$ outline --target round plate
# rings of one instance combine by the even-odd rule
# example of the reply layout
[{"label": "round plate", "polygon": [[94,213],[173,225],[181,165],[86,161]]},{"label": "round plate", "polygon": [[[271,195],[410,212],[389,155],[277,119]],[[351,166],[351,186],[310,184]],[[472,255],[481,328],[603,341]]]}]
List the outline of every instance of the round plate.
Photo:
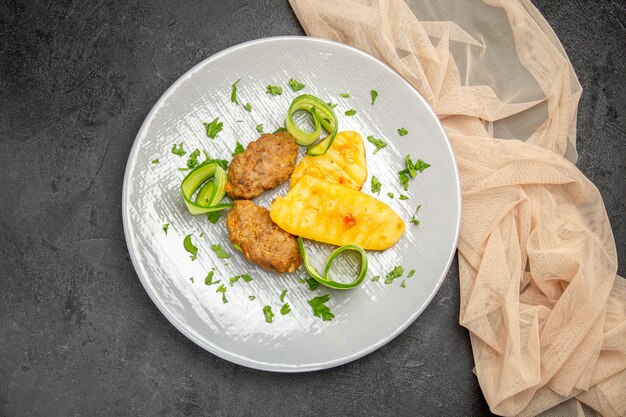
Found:
[{"label": "round plate", "polygon": [[[174,326],[203,348],[227,360],[252,368],[284,372],[312,371],[340,365],[366,355],[393,339],[417,318],[437,292],[454,256],[460,225],[460,184],[454,157],[441,124],[422,96],[388,66],[363,52],[338,43],[306,37],[283,37],[258,40],[234,46],[199,63],[174,83],[157,102],[140,129],[129,157],[123,186],[123,217],[125,234],[131,258],[140,279],[151,299]],[[179,189],[189,154],[196,148],[215,158],[229,159],[237,141],[245,145],[258,138],[257,125],[263,123],[263,131],[272,132],[282,126],[291,100],[303,92],[336,103],[340,130],[356,130],[365,138],[370,135],[384,139],[389,145],[373,155],[374,146],[366,141],[368,177],[362,191],[371,195],[370,181],[373,174],[383,183],[378,198],[392,207],[407,222],[406,232],[398,243],[384,252],[369,251],[369,273],[363,284],[354,290],[338,291],[321,286],[312,291],[304,281],[308,276],[303,267],[295,273],[279,275],[252,265],[230,245],[223,217],[214,225],[204,215],[193,217],[186,210]],[[432,165],[410,181],[408,192],[400,185],[397,171],[404,169],[407,153]],[[308,300],[329,293],[327,304],[335,317],[327,322],[314,315]],[[320,268],[332,249],[330,245],[309,244],[312,263]],[[287,192],[287,183],[253,200],[267,209],[274,197]],[[213,140],[207,137],[203,124],[219,117],[224,129]],[[213,269],[215,278],[226,284],[225,304],[215,285],[205,285],[205,277]],[[192,261],[182,245],[186,234],[198,249],[197,259]],[[404,275],[385,285],[385,277],[396,266],[404,267]],[[282,316],[280,294],[285,289],[291,312]],[[294,93],[287,82],[293,77],[307,86],[301,91]],[[231,256],[221,260],[210,247],[219,243]],[[171,152],[172,145],[182,143],[187,154],[181,158]],[[240,280],[230,285],[228,278],[247,273],[254,279],[250,282]],[[239,106],[231,102],[231,86],[237,80]],[[274,313],[273,323],[266,322],[262,309],[268,304]],[[283,87],[282,95],[266,94],[268,84]],[[419,225],[409,222],[419,204]],[[371,102],[370,90],[379,91],[374,106]],[[338,269],[352,268],[349,256]],[[347,109],[357,109],[355,117],[344,115]],[[405,128],[409,134],[400,137],[398,128]],[[249,102],[253,111],[247,112],[242,105]],[[400,193],[410,196],[408,200],[399,200]],[[380,274],[379,282],[370,280]],[[167,234],[162,228],[169,223]]]}]

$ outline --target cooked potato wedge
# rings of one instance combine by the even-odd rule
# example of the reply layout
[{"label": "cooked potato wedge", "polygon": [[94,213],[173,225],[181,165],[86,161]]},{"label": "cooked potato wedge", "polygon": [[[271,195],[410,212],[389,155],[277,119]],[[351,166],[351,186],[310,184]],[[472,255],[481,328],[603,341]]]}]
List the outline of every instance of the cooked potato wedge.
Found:
[{"label": "cooked potato wedge", "polygon": [[351,131],[344,131],[338,133],[330,147],[324,155],[316,156],[307,156],[302,159],[296,167],[291,176],[290,185],[291,189],[304,175],[309,175],[323,180],[346,186],[360,191],[367,178],[366,154],[362,137],[359,133]]},{"label": "cooked potato wedge", "polygon": [[389,206],[370,196],[358,191],[305,174],[293,187],[285,197],[278,197],[270,206],[270,217],[279,227],[292,234],[317,241],[340,246],[348,244],[356,244],[366,249],[381,250],[387,249],[399,240],[405,229],[405,223]]}]

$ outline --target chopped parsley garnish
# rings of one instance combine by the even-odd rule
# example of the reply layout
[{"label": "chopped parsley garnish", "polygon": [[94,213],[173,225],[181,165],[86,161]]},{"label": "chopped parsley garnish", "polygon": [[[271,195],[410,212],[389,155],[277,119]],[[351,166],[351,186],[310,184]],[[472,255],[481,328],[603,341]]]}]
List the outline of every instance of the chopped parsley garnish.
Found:
[{"label": "chopped parsley garnish", "polygon": [[252,281],[252,278],[247,274],[242,274],[244,275],[240,275],[233,277],[232,276],[229,280],[229,285],[232,286],[238,281],[242,278],[244,282],[248,282]]},{"label": "chopped parsley garnish", "polygon": [[420,159],[415,163],[412,162],[410,155],[407,155],[405,159],[406,165],[406,169],[401,172],[404,172],[410,174],[411,178],[415,178],[418,171],[421,173],[431,165],[426,163]]},{"label": "chopped parsley garnish", "polygon": [[256,296],[252,295],[249,295],[248,299],[250,300],[248,301],[252,301],[256,299]]},{"label": "chopped parsley garnish", "polygon": [[431,166],[430,164],[426,163],[420,159],[418,159],[418,161],[412,166],[421,173],[426,169]]},{"label": "chopped parsley garnish", "polygon": [[373,106],[377,98],[378,94],[379,93],[375,90],[371,90],[371,102],[372,106]]},{"label": "chopped parsley garnish", "polygon": [[411,271],[407,274],[407,278],[411,278],[415,273],[417,271],[413,270],[409,270]]},{"label": "chopped parsley garnish", "polygon": [[210,271],[205,278],[205,285],[210,286],[210,285],[217,284],[221,282],[221,280],[219,280],[213,281],[214,271]]},{"label": "chopped parsley garnish", "polygon": [[283,91],[282,87],[278,86],[267,85],[266,93],[268,93],[272,95],[281,95]]},{"label": "chopped parsley garnish", "polygon": [[190,169],[187,167],[181,167],[183,168],[178,168],[179,171],[187,171]]},{"label": "chopped parsley garnish", "polygon": [[201,232],[199,236],[201,238],[204,236],[204,232]]},{"label": "chopped parsley garnish", "polygon": [[410,198],[406,195],[401,194],[399,197],[400,200],[407,200]]},{"label": "chopped parsley garnish", "polygon": [[208,221],[212,223],[212,224],[216,224],[217,222],[220,218],[222,214],[222,211],[213,211],[215,212],[211,212],[207,213],[207,215]]},{"label": "chopped parsley garnish", "polygon": [[415,178],[417,174],[417,171],[411,160],[410,155],[407,155],[405,159],[406,163],[406,172],[412,177],[410,178]]},{"label": "chopped parsley garnish", "polygon": [[344,98],[349,98],[350,96],[350,94],[348,93],[341,93],[340,96]]},{"label": "chopped parsley garnish", "polygon": [[286,130],[286,128],[284,127],[280,127],[274,131],[273,134],[275,134],[281,132],[285,132]]},{"label": "chopped parsley garnish", "polygon": [[426,169],[431,166],[420,159],[415,163],[412,162],[410,155],[407,155],[405,159],[406,164],[406,168],[398,172],[400,184],[404,187],[404,190],[408,190],[410,178],[415,178],[418,172],[422,173]]},{"label": "chopped parsley garnish", "polygon": [[256,129],[258,133],[263,133],[264,127],[262,123],[261,123],[256,126]]},{"label": "chopped parsley garnish", "polygon": [[329,321],[333,319],[335,315],[331,311],[329,307],[324,304],[329,301],[329,294],[325,294],[325,295],[317,297],[307,301],[312,308],[314,316],[320,317],[324,321]]},{"label": "chopped parsley garnish", "polygon": [[242,144],[238,141],[237,142],[236,146],[232,153],[232,156],[235,156],[243,152],[244,150],[244,148]]},{"label": "chopped parsley garnish", "polygon": [[347,110],[345,113],[346,116],[353,116],[358,112],[354,109],[349,109],[351,110]]},{"label": "chopped parsley garnish", "polygon": [[280,301],[283,302],[284,302],[284,299],[286,294],[288,290],[285,288],[280,295]]},{"label": "chopped parsley garnish", "polygon": [[191,254],[190,258],[193,262],[197,257],[198,248],[192,243],[191,236],[193,235],[187,235],[184,239],[183,246],[184,244],[184,249],[189,253]]},{"label": "chopped parsley garnish", "polygon": [[403,288],[406,288],[406,283],[404,279],[403,281],[402,281],[400,286]]},{"label": "chopped parsley garnish", "polygon": [[249,103],[247,103],[243,106],[244,108],[247,112],[251,112],[252,111],[252,107],[251,103],[247,102]]},{"label": "chopped parsley garnish", "polygon": [[212,159],[208,161],[205,162],[213,162],[220,166],[222,169],[227,170],[228,168],[228,163],[230,163],[226,160],[220,159]]},{"label": "chopped parsley garnish", "polygon": [[242,253],[243,253],[243,249],[242,248],[239,244],[235,243],[231,246],[233,246],[233,248]]},{"label": "chopped parsley garnish", "polygon": [[167,235],[170,224],[169,223],[165,223],[164,225],[163,223],[162,230],[164,231],[165,235]]},{"label": "chopped parsley garnish", "polygon": [[211,247],[211,248],[216,254],[218,258],[222,259],[226,259],[230,257],[228,253],[224,251],[220,244],[213,244]]},{"label": "chopped parsley garnish", "polygon": [[408,190],[409,186],[409,179],[408,170],[404,169],[406,170],[400,171],[398,172],[399,176],[399,181],[401,185],[402,185],[405,191]]},{"label": "chopped parsley garnish", "polygon": [[225,294],[227,290],[226,286],[222,283],[216,290],[216,293],[222,293],[222,301],[224,304],[229,302],[228,301],[226,298]]},{"label": "chopped parsley garnish", "polygon": [[194,283],[194,277],[190,277],[189,279],[191,283]]},{"label": "chopped parsley garnish", "polygon": [[215,139],[216,135],[223,129],[223,123],[219,121],[219,117],[216,117],[212,122],[208,123],[204,122],[203,124],[205,128],[207,136],[212,139]]},{"label": "chopped parsley garnish", "polygon": [[159,159],[155,159],[150,162],[153,164],[157,164],[159,163]]},{"label": "chopped parsley garnish", "polygon": [[172,147],[171,152],[172,153],[179,156],[184,156],[186,153],[183,148],[183,144],[181,141],[181,143],[177,145],[175,143]]},{"label": "chopped parsley garnish", "polygon": [[398,133],[400,136],[404,136],[408,134],[408,130],[406,128],[402,127],[402,128],[397,129]]},{"label": "chopped parsley garnish", "polygon": [[373,144],[376,148],[373,154],[375,154],[381,149],[387,146],[387,145],[383,140],[379,138],[375,138],[375,137],[370,135],[367,138],[368,141]]},{"label": "chopped parsley garnish", "polygon": [[310,277],[303,281],[303,282],[307,284],[310,290],[313,291],[320,285],[316,280],[311,277]]},{"label": "chopped parsley garnish", "polygon": [[393,280],[402,276],[404,272],[404,268],[401,266],[395,266],[393,270],[386,275],[386,278],[384,282],[386,284],[390,284],[394,281]]},{"label": "chopped parsley garnish", "polygon": [[236,122],[238,123],[242,123],[245,121],[241,119],[237,119]]},{"label": "chopped parsley garnish", "polygon": [[289,83],[293,91],[296,92],[301,90],[305,88],[305,85],[301,83],[297,80],[293,78],[292,77],[289,81]]},{"label": "chopped parsley garnish", "polygon": [[237,85],[240,80],[239,78],[235,83],[232,84],[231,89],[232,87],[231,94],[231,102],[232,102],[238,105],[239,104],[237,98]]},{"label": "chopped parsley garnish", "polygon": [[394,197],[394,193],[392,192],[388,192],[387,195],[389,198],[393,199]]},{"label": "chopped parsley garnish", "polygon": [[332,109],[336,107],[338,105],[335,103],[329,102],[325,103],[329,106],[328,107]]},{"label": "chopped parsley garnish", "polygon": [[198,157],[200,156],[200,152],[197,148],[189,155],[189,159],[187,161],[187,168],[192,169],[198,165]]},{"label": "chopped parsley garnish", "polygon": [[291,312],[291,309],[288,303],[286,303],[281,307],[280,312],[281,315],[285,315]]},{"label": "chopped parsley garnish", "polygon": [[226,171],[228,168],[229,161],[221,159],[214,159],[210,157],[206,151],[203,151],[205,155],[206,159],[205,163],[206,162],[213,162],[217,164]]},{"label": "chopped parsley garnish", "polygon": [[373,193],[377,193],[379,196],[381,189],[382,185],[380,181],[378,180],[376,176],[372,176],[371,181],[371,192]]},{"label": "chopped parsley garnish", "polygon": [[411,223],[418,225],[420,224],[420,222],[416,217],[416,216],[418,212],[421,207],[421,205],[418,205],[416,209],[410,222]]},{"label": "chopped parsley garnish", "polygon": [[268,323],[272,323],[273,321],[274,314],[272,311],[271,306],[267,305],[263,307],[263,312],[265,317],[265,321]]},{"label": "chopped parsley garnish", "polygon": [[376,282],[378,282],[380,278],[380,276],[378,275],[373,277],[372,276],[371,281]]}]

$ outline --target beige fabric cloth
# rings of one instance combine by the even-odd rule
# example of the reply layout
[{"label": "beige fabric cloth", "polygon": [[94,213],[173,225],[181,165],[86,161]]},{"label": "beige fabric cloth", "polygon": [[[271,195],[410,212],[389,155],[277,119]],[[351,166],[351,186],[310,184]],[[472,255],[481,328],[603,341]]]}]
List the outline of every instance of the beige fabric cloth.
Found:
[{"label": "beige fabric cloth", "polygon": [[[335,40],[357,47],[385,61],[424,95],[442,120],[454,149],[461,174],[463,209],[459,254],[461,293],[460,323],[470,331],[477,377],[490,408],[495,414],[534,416],[573,397],[605,416],[626,416],[626,280],[616,276],[617,265],[615,244],[601,197],[595,186],[569,161],[575,161],[576,110],[581,88],[566,55],[553,31],[529,1],[459,0],[291,0],[291,4],[307,35]],[[552,415],[584,414],[580,403],[572,401]]]}]

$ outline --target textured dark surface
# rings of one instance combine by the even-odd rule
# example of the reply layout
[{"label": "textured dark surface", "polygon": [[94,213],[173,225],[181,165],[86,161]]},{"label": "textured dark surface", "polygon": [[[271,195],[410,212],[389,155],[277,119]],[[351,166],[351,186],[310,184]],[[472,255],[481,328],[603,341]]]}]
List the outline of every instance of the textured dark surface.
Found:
[{"label": "textured dark surface", "polygon": [[[126,160],[135,136],[146,114],[168,86],[194,64],[218,51],[244,41],[268,36],[304,34],[286,1],[191,1],[174,5],[170,1],[76,2],[50,0],[44,3],[0,1],[0,315],[0,416],[225,415],[488,415],[488,409],[472,372],[473,362],[467,332],[458,325],[459,295],[458,270],[454,265],[435,299],[420,318],[395,340],[373,354],[340,368],[310,374],[282,375],[251,370],[225,362],[197,347],[169,324],[148,298],[135,274],[126,249],[121,220],[121,188]],[[626,14],[624,2],[541,1],[536,3],[563,42],[584,89],[578,117],[579,168],[600,188],[613,227],[623,276],[626,272],[626,122],[625,118]]]}]

